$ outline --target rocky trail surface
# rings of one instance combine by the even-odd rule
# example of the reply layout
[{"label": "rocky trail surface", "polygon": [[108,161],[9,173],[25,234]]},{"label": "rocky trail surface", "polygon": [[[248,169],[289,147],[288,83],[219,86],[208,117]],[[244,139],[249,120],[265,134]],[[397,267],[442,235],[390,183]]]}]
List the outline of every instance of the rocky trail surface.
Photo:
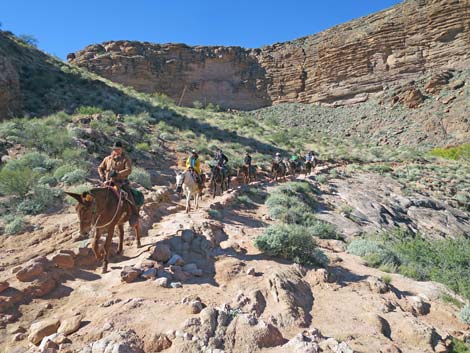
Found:
[{"label": "rocky trail surface", "polygon": [[[345,244],[338,240],[317,240],[330,259],[330,266],[325,269],[308,268],[263,255],[253,246],[253,241],[271,222],[264,203],[255,203],[251,208],[240,205],[236,198],[246,191],[246,186],[235,187],[217,198],[204,197],[200,209],[185,213],[180,201],[165,186],[148,193],[142,219],[148,234],[143,239],[141,248],[137,249],[132,238],[127,238],[123,256],[113,255],[108,273],[102,274],[90,251],[88,241],[76,239],[76,215],[72,213],[50,216],[38,221],[40,228],[27,234],[2,239],[0,311],[0,340],[2,349],[8,352],[125,352],[448,352],[451,336],[462,338],[469,335],[469,328],[459,322],[456,316],[457,308],[439,299],[447,290],[441,285],[431,282],[417,282],[399,275],[391,275],[391,283],[384,283],[382,272],[365,266],[360,259],[345,252]],[[367,227],[380,227],[380,210],[364,199],[373,194],[372,189],[359,198],[338,179],[327,188],[337,187],[335,193],[324,189],[321,195],[326,204],[338,198],[355,202],[356,216],[367,218]],[[336,223],[346,236],[353,236],[355,228],[332,219],[332,212],[325,209],[318,214]],[[455,216],[455,226],[468,230],[468,220]],[[250,186],[270,191],[276,184],[259,182]],[[356,191],[355,183],[372,176],[358,175],[348,184]],[[438,209],[430,212],[445,212],[448,218],[454,210]],[[374,193],[377,205],[386,206]],[[409,207],[410,224],[416,224]],[[209,215],[214,212],[219,215],[216,219]]]}]

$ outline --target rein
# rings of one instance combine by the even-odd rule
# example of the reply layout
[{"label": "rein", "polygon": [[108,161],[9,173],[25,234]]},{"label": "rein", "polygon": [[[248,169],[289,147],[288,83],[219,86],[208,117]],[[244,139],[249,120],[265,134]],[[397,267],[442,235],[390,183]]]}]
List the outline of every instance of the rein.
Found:
[{"label": "rein", "polygon": [[[104,225],[100,225],[100,226],[97,225],[104,211],[100,213],[92,227],[92,229],[101,229],[107,227],[114,222],[119,210],[122,206],[122,192],[120,189],[119,194],[119,196],[118,203],[116,207],[116,210],[112,218],[109,222]],[[94,208],[93,211],[94,213],[96,210],[96,200],[94,200],[93,203]],[[111,190],[108,190],[108,192],[106,196],[106,202],[108,199],[108,195],[110,191]],[[107,189],[108,189],[110,188],[108,186]]]}]

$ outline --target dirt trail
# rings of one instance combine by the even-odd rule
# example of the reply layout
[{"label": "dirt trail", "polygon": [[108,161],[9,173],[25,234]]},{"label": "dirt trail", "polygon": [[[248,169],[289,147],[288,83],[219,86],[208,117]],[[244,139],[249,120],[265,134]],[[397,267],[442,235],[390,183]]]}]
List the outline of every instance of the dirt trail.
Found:
[{"label": "dirt trail", "polygon": [[[134,330],[143,342],[143,348],[150,352],[157,337],[169,337],[173,342],[170,352],[198,352],[200,348],[181,348],[189,343],[181,335],[188,333],[187,320],[194,320],[198,315],[191,312],[189,303],[198,296],[203,306],[210,308],[230,307],[242,317],[250,311],[246,306],[254,292],[267,303],[261,306],[256,300],[258,320],[277,326],[284,339],[291,339],[306,329],[318,329],[326,336],[345,342],[357,352],[385,352],[384,347],[399,346],[402,352],[430,352],[445,344],[447,334],[462,335],[469,330],[456,319],[456,308],[439,300],[443,287],[434,283],[417,282],[398,275],[391,275],[391,286],[386,286],[379,278],[385,274],[363,265],[360,259],[344,252],[344,246],[338,241],[321,241],[320,245],[331,259],[331,266],[326,270],[300,269],[288,262],[270,258],[260,253],[253,245],[253,241],[271,221],[266,216],[265,204],[259,203],[250,208],[241,207],[235,199],[244,189],[238,188],[213,199],[209,194],[203,197],[200,209],[187,214],[179,206],[184,202],[166,202],[161,205],[157,219],[143,239],[141,249],[136,249],[132,239],[127,239],[123,256],[112,258],[109,273],[101,274],[96,265],[78,266],[62,272],[58,287],[45,296],[23,303],[15,313],[16,321],[0,331],[1,348],[7,352],[29,346],[27,338],[12,334],[12,329],[21,326],[28,330],[31,323],[54,317],[62,319],[72,317],[79,312],[82,318],[80,328],[68,336],[69,342],[63,352],[74,352],[114,331]],[[152,254],[156,245],[180,236],[183,229],[191,229],[196,237],[203,236],[210,240],[207,260],[200,266],[203,270],[202,276],[191,276],[182,282],[182,288],[166,288],[158,286],[155,281],[138,279],[131,283],[122,283],[120,273],[126,266],[141,267]],[[45,218],[42,230],[2,240],[2,278],[10,281],[10,287],[21,286],[14,278],[11,269],[38,255],[48,255],[61,250],[72,250],[85,245],[86,241],[74,242],[73,237],[76,225],[75,213],[68,213]],[[294,296],[301,288],[307,291],[304,297],[311,300],[304,308]],[[229,342],[225,342],[227,352],[244,352],[247,346],[241,346],[235,335],[235,346],[228,348]],[[253,350],[291,352],[289,348],[263,348],[247,342]],[[301,271],[296,283],[286,286],[293,278],[285,278],[283,273],[300,273],[294,271]],[[211,219],[208,213],[210,209],[219,211],[220,219]],[[277,184],[258,183],[256,187],[269,190]],[[281,292],[273,291],[275,281],[279,281]],[[190,256],[184,259],[188,262],[194,259]]]}]

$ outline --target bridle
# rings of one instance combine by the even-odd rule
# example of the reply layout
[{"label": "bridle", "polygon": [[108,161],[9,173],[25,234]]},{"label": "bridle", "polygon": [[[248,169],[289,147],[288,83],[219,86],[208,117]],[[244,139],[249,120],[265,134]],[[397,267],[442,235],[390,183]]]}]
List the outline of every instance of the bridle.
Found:
[{"label": "bridle", "polygon": [[[105,228],[112,224],[115,220],[120,209],[121,209],[122,205],[122,197],[123,191],[122,193],[120,189],[119,193],[118,204],[117,204],[115,212],[111,220],[107,223],[103,225],[98,225],[98,223],[104,211],[99,214],[95,221],[92,226],[92,231],[99,229]],[[92,202],[92,217],[97,215],[97,205],[95,197]],[[109,186],[106,187],[106,188],[108,192],[106,195],[105,203],[107,202],[108,198],[109,192],[112,192]]]}]

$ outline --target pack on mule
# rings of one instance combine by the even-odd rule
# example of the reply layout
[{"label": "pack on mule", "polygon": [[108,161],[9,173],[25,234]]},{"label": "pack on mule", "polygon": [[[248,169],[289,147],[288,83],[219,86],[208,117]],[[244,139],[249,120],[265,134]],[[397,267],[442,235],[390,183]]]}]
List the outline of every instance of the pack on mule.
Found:
[{"label": "pack on mule", "polygon": [[[119,241],[118,254],[123,254],[124,225],[128,220],[134,230],[137,243],[137,248],[141,247],[140,239],[138,218],[136,222],[130,222],[134,207],[129,200],[125,191],[109,186],[95,188],[81,194],[65,192],[78,201],[76,209],[80,224],[80,235],[85,236],[94,230],[94,235],[92,243],[92,249],[96,257],[99,261],[103,260],[103,273],[107,272],[111,245],[115,227],[117,226],[119,230]],[[106,232],[106,239],[103,247],[100,247],[99,240],[104,229]]]}]

